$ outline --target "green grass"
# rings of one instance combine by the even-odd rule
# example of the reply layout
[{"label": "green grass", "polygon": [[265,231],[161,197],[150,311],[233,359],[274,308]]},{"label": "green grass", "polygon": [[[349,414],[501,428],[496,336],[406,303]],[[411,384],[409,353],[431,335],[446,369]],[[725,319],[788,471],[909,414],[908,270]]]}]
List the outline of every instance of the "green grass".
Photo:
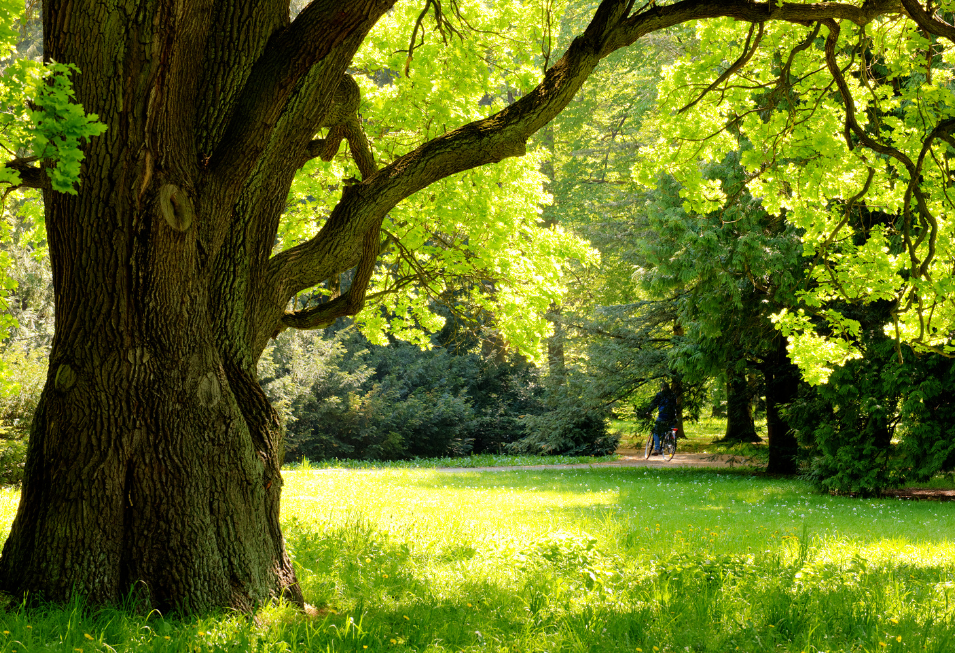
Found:
[{"label": "green grass", "polygon": [[[279,605],[262,610],[257,621],[235,614],[177,619],[71,606],[43,610],[12,607],[0,616],[0,652],[41,650],[126,651],[502,651],[714,652],[925,651],[940,653],[955,650],[955,584],[951,580],[955,571],[955,511],[950,503],[850,499],[812,494],[803,482],[774,480],[734,470],[605,468],[528,471],[444,473],[427,469],[394,469],[366,473],[307,470],[285,472],[284,530],[308,602],[318,609],[310,616]],[[4,524],[13,514],[4,506]]]}]

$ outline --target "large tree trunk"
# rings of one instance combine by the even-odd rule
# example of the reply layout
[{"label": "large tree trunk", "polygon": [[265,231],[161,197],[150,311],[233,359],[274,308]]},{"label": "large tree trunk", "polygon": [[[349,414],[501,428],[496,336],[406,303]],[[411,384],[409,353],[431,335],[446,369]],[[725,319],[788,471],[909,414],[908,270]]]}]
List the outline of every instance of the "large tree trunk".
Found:
[{"label": "large tree trunk", "polygon": [[[0,588],[56,601],[76,593],[94,602],[115,602],[132,590],[143,606],[203,610],[222,605],[246,610],[280,595],[303,603],[279,525],[283,441],[280,425],[256,379],[255,364],[295,287],[262,283],[287,191],[355,49],[384,6],[371,0],[335,14],[328,38],[342,46],[337,56],[324,56],[318,73],[295,83],[268,70],[267,44],[291,55],[296,43],[269,37],[288,24],[288,12],[272,2],[245,11],[239,1],[173,8],[171,3],[131,2],[77,7],[67,0],[47,0],[44,6],[45,56],[80,66],[75,82],[76,98],[109,127],[89,148],[78,196],[45,191],[46,219],[53,271],[56,311],[50,370],[31,433],[21,503],[0,561]],[[364,224],[339,239],[340,258],[324,257],[327,273],[352,267]],[[232,58],[240,42],[249,58],[245,67]],[[255,107],[261,93],[279,106]],[[278,124],[282,139],[257,120]]]},{"label": "large tree trunk", "polygon": [[[115,601],[133,589],[145,606],[202,608],[233,606],[245,609],[280,594],[302,601],[278,525],[283,440],[279,424],[255,378],[256,353],[246,315],[249,260],[241,237],[212,233],[210,219],[220,210],[214,203],[254,193],[260,186],[204,193],[194,120],[197,106],[181,101],[181,94],[200,94],[198,72],[183,74],[193,42],[165,51],[159,24],[176,19],[153,7],[158,23],[99,25],[95,11],[81,19],[65,2],[46,2],[47,57],[80,63],[85,73],[76,80],[77,97],[109,126],[107,134],[90,149],[80,195],[45,193],[56,308],[49,374],[31,434],[22,498],[13,529],[0,558],[2,588],[60,601],[75,592],[95,602]],[[69,15],[73,30],[64,35],[61,23]],[[163,86],[163,75],[176,79],[176,87]],[[258,21],[281,21],[279,16],[258,15]],[[186,32],[199,24],[178,24]]]},{"label": "large tree trunk", "polygon": [[95,602],[112,601],[132,590],[143,605],[200,609],[226,605],[247,609],[282,592],[294,601],[302,601],[279,528],[281,435],[275,415],[253,378],[225,357],[209,336],[209,323],[197,318],[193,327],[157,318],[154,324],[182,328],[163,351],[156,333],[143,328],[143,346],[117,340],[117,333],[88,315],[103,306],[101,301],[90,301],[90,308],[56,318],[76,323],[69,337],[58,337],[53,348],[49,378],[32,431],[23,494],[15,525],[0,560],[0,571],[6,588],[29,588],[57,601],[76,591]]}]

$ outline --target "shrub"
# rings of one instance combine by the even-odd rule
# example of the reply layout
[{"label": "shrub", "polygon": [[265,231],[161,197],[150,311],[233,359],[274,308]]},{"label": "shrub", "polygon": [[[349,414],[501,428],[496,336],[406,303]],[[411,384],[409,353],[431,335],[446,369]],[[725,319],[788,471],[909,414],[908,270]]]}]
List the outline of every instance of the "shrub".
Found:
[{"label": "shrub", "polygon": [[620,436],[608,431],[609,410],[587,409],[576,411],[572,408],[553,410],[537,416],[528,415],[524,420],[528,430],[528,435],[508,447],[511,452],[518,453],[555,455],[572,455],[601,456],[613,453],[619,444]]},{"label": "shrub", "polygon": [[36,408],[46,379],[48,365],[47,361],[48,355],[46,348],[29,350],[22,346],[7,347],[0,355],[0,365],[3,371],[3,381],[0,386],[0,437],[11,439],[20,439],[28,435]]},{"label": "shrub", "polygon": [[542,410],[536,370],[524,361],[492,362],[470,353],[454,355],[440,347],[423,351],[416,346],[400,343],[387,347],[374,347],[358,335],[347,331],[323,339],[313,334],[284,334],[264,359],[259,371],[265,388],[286,419],[289,455],[314,459],[341,458],[376,459],[453,456],[487,452],[500,453],[508,445],[526,436],[525,416]]},{"label": "shrub", "polygon": [[20,485],[23,479],[27,446],[27,440],[0,440],[0,485]]},{"label": "shrub", "polygon": [[918,354],[908,349],[902,350],[902,363],[893,342],[883,337],[868,341],[864,359],[851,361],[833,373],[828,384],[805,390],[787,411],[790,422],[805,450],[807,477],[822,490],[869,495],[913,481],[925,481],[937,473],[955,468],[955,361],[935,354]]}]

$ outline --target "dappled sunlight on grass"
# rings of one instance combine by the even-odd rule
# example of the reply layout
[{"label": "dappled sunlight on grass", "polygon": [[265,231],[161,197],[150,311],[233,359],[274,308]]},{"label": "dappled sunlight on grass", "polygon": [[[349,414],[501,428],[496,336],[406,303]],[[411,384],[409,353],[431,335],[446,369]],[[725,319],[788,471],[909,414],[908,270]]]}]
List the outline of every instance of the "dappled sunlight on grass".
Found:
[{"label": "dappled sunlight on grass", "polygon": [[[289,538],[310,600],[327,601],[346,611],[374,614],[373,603],[420,612],[422,602],[458,620],[463,613],[485,638],[494,633],[502,643],[514,627],[522,633],[520,650],[563,648],[581,636],[598,650],[648,650],[695,650],[800,651],[811,644],[832,651],[836,640],[855,650],[886,650],[888,627],[909,639],[926,628],[925,615],[935,615],[935,634],[919,635],[927,650],[939,650],[950,623],[945,584],[955,570],[955,549],[948,536],[955,526],[952,504],[862,500],[813,494],[802,481],[767,479],[736,470],[709,471],[677,469],[617,468],[610,469],[451,474],[422,470],[289,476],[285,510],[290,519]],[[473,633],[458,629],[453,633],[431,621],[431,641],[445,640],[464,650],[485,646]],[[310,538],[330,541],[310,565],[302,559]],[[356,556],[342,551],[341,541],[364,542]],[[322,516],[297,511],[315,504],[325,506]],[[672,624],[662,617],[675,611],[682,616]],[[606,627],[617,639],[595,635]]]},{"label": "dappled sunlight on grass", "polygon": [[[393,469],[377,471],[285,471],[282,526],[310,610],[304,613],[282,605],[263,607],[256,622],[231,614],[178,620],[72,608],[43,612],[13,609],[3,627],[24,641],[36,629],[47,639],[85,650],[418,651],[432,653],[443,651],[600,651],[717,652],[920,651],[949,653],[955,640],[955,541],[955,504],[843,498],[815,494],[801,481],[771,479],[737,470],[604,468],[450,474],[429,469]],[[16,492],[4,493],[0,513],[12,519]]]}]

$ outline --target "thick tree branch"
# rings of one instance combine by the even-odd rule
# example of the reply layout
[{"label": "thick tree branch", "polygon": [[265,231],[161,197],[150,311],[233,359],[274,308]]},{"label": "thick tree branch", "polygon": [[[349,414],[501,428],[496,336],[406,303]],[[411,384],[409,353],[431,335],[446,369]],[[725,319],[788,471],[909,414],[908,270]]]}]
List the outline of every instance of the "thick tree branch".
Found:
[{"label": "thick tree branch", "polygon": [[363,179],[367,179],[377,171],[377,165],[358,116],[354,115],[349,117],[343,122],[332,127],[325,139],[315,139],[309,143],[304,154],[302,164],[314,158],[320,158],[325,161],[330,161],[337,153],[343,140],[348,140],[352,156],[361,174]]},{"label": "thick tree branch", "polygon": [[380,223],[372,226],[365,235],[363,240],[362,257],[349,290],[344,294],[324,304],[299,311],[286,313],[281,320],[282,327],[305,329],[323,328],[329,326],[340,317],[356,315],[364,306],[366,290],[374,271],[380,247]]},{"label": "thick tree branch", "polygon": [[209,160],[210,176],[229,193],[229,189],[238,189],[258,160],[297,85],[320,62],[332,57],[323,73],[315,95],[325,100],[325,108],[331,107],[341,74],[368,32],[381,16],[394,5],[394,0],[353,0],[345,4],[335,0],[314,0],[287,28],[274,34],[268,47],[253,68],[220,144]]},{"label": "thick tree branch", "polygon": [[622,23],[605,45],[602,57],[621,47],[629,46],[646,34],[689,21],[720,17],[728,17],[743,21],[755,23],[778,21],[806,24],[824,20],[846,20],[859,25],[865,25],[883,15],[900,13],[902,8],[899,0],[867,0],[861,7],[843,3],[817,3],[809,4],[787,3],[778,4],[777,0],[770,0],[766,2],[753,2],[749,0],[730,0],[719,2],[708,0],[685,0],[674,4],[663,6],[652,5],[646,10],[632,16]]},{"label": "thick tree branch", "polygon": [[918,0],[900,0],[907,14],[924,30],[932,34],[943,37],[954,43],[955,43],[955,26],[943,21],[935,15],[930,14],[923,8]]},{"label": "thick tree branch", "polygon": [[[351,285],[346,293],[322,305],[299,311],[287,313],[282,317],[280,330],[286,328],[311,329],[327,327],[340,317],[352,316],[358,313],[364,306],[367,288],[373,274],[378,257],[383,248],[380,237],[382,220],[377,220],[368,230],[363,237],[361,256]],[[333,128],[334,140],[331,133],[322,145],[323,154],[331,153],[327,160],[334,156],[342,139],[347,139],[353,157],[363,178],[369,178],[377,172],[377,165],[358,116],[354,112]],[[334,151],[329,147],[328,142],[334,142]]]},{"label": "thick tree branch", "polygon": [[367,229],[382,220],[386,213],[401,200],[441,179],[460,172],[524,153],[527,140],[565,107],[601,59],[617,49],[630,45],[645,34],[691,20],[727,16],[753,22],[780,20],[804,24],[825,19],[843,19],[864,25],[880,15],[902,11],[898,1],[876,0],[861,7],[838,3],[776,5],[775,1],[759,3],[741,0],[720,3],[698,0],[689,0],[661,7],[654,6],[630,17],[633,3],[626,0],[603,0],[585,33],[573,41],[565,55],[545,73],[544,79],[537,88],[497,114],[464,126],[426,143],[347,191],[319,234],[308,242],[276,255],[270,262],[267,278],[277,294],[272,299],[274,310],[284,306],[294,294],[358,263],[362,248],[358,245]]},{"label": "thick tree branch", "polygon": [[49,177],[43,169],[30,165],[38,161],[38,157],[19,157],[5,163],[5,166],[18,172],[21,180],[17,187],[40,189],[46,189],[51,188]]}]

